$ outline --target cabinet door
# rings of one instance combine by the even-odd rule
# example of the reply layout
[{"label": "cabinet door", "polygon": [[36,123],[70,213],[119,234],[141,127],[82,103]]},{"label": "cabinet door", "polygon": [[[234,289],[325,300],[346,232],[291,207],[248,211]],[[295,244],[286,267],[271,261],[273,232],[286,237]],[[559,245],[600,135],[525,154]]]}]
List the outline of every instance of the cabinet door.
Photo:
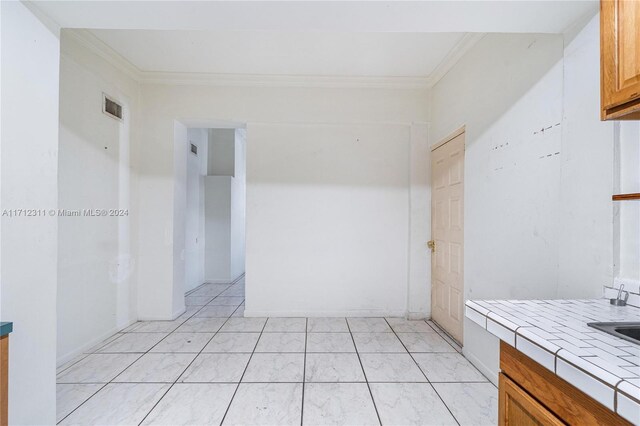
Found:
[{"label": "cabinet door", "polygon": [[601,0],[601,87],[603,118],[618,118],[636,111],[640,111],[640,1],[634,0]]},{"label": "cabinet door", "polygon": [[559,426],[564,424],[551,412],[501,372],[499,378],[499,426],[506,426],[510,425],[517,426],[533,426],[548,425]]}]

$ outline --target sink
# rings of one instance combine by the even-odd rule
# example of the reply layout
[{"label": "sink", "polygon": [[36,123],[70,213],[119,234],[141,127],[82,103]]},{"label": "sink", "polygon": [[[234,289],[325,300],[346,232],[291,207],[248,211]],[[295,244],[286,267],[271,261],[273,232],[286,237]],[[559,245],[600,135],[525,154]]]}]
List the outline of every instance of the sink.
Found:
[{"label": "sink", "polygon": [[587,325],[619,338],[624,339],[640,346],[640,322],[594,322],[592,323],[588,323]]}]

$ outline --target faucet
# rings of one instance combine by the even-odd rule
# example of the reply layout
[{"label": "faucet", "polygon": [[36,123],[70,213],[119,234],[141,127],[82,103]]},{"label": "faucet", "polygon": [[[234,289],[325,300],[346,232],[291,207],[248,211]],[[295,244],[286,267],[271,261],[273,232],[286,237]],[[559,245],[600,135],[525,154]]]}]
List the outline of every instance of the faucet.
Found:
[{"label": "faucet", "polygon": [[[624,284],[620,284],[619,291],[617,297],[615,298],[610,299],[610,303],[613,305],[618,306],[625,306],[629,297],[629,293],[630,292],[622,290],[624,289]],[[624,298],[622,298],[622,293],[624,293]]]}]

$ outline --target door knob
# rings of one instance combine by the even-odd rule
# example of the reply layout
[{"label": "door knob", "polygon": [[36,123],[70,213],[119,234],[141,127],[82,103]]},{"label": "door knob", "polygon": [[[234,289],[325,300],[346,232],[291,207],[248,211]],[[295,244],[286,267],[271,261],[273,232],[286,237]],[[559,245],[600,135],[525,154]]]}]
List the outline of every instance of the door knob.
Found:
[{"label": "door knob", "polygon": [[435,240],[431,240],[427,242],[427,247],[433,252],[435,252],[436,244],[435,245]]}]

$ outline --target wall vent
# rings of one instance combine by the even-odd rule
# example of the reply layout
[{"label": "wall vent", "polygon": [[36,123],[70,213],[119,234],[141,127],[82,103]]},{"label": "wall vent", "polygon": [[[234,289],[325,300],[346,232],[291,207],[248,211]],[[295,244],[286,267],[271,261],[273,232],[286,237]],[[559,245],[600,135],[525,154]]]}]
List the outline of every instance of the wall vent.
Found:
[{"label": "wall vent", "polygon": [[117,120],[122,121],[122,106],[116,101],[111,98],[107,95],[103,93],[103,113]]},{"label": "wall vent", "polygon": [[198,148],[195,144],[191,143],[190,145],[191,153],[195,154],[197,157],[198,153]]}]

